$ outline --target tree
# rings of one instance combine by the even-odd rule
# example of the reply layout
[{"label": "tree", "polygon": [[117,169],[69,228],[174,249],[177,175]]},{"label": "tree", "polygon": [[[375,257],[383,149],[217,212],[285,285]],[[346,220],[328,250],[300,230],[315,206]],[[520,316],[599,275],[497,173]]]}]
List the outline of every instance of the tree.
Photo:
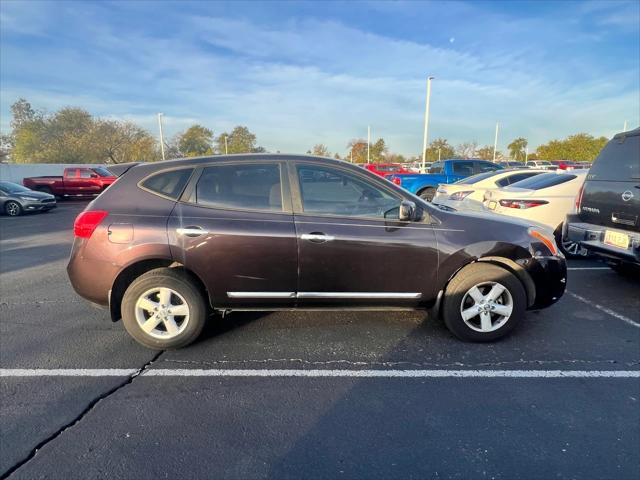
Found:
[{"label": "tree", "polygon": [[528,142],[524,137],[518,137],[511,142],[507,147],[509,151],[510,157],[515,160],[524,160],[526,155],[526,149]]},{"label": "tree", "polygon": [[564,160],[592,162],[606,144],[608,139],[602,136],[597,138],[587,133],[579,133],[562,140],[553,140],[545,144],[538,147],[536,151],[537,157],[542,160]]},{"label": "tree", "polygon": [[[480,159],[485,160],[494,161],[494,147],[488,145],[478,149],[475,153],[476,157]],[[501,152],[497,151],[495,153],[495,158],[496,160],[502,157]]]},{"label": "tree", "polygon": [[25,98],[20,98],[10,106],[12,116],[11,127],[14,133],[21,127],[35,121],[43,119],[43,112],[34,110],[29,102]]},{"label": "tree", "polygon": [[388,148],[385,143],[384,139],[380,138],[370,146],[370,158],[371,162],[379,163],[385,160],[384,158],[388,151]]},{"label": "tree", "polygon": [[160,159],[159,152],[154,138],[147,131],[131,122],[122,122],[114,120],[97,120],[93,136],[98,150],[99,158],[104,158],[107,163],[117,164],[135,161],[155,161]]},{"label": "tree", "polygon": [[478,144],[475,140],[470,142],[464,142],[459,144],[456,148],[455,154],[457,157],[466,159],[473,158],[475,155],[477,150]]},{"label": "tree", "polygon": [[[256,145],[256,135],[249,131],[247,127],[243,126],[236,126],[230,134],[225,132],[216,138],[216,148],[218,152],[224,154],[227,150],[229,154],[242,153],[256,153],[265,152],[264,148]],[[225,137],[226,139],[226,150],[225,150]]]},{"label": "tree", "polygon": [[431,162],[436,161],[439,159],[443,160],[454,157],[454,151],[453,147],[449,144],[447,140],[443,138],[437,138],[430,143],[426,151],[426,160]]},{"label": "tree", "polygon": [[195,124],[182,133],[178,134],[176,141],[174,142],[182,156],[187,157],[192,157],[213,154],[213,132],[207,128],[201,125]]},{"label": "tree", "polygon": [[367,144],[366,140],[360,139],[352,139],[347,146],[350,151],[347,155],[347,158],[354,163],[366,163],[367,159]]},{"label": "tree", "polygon": [[307,152],[309,153],[316,156],[326,157],[330,157],[330,152],[329,152],[327,147],[323,144],[316,144],[311,151]]}]

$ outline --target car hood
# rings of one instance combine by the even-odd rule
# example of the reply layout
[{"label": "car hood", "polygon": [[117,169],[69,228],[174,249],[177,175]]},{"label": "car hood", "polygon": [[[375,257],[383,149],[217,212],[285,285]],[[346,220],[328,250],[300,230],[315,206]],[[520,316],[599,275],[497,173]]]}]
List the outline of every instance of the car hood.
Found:
[{"label": "car hood", "polygon": [[552,229],[548,226],[538,222],[527,219],[523,219],[516,217],[506,216],[497,214],[490,211],[449,211],[445,210],[448,215],[454,215],[458,217],[473,219],[477,220],[486,221],[488,226],[492,222],[499,222],[513,225],[525,228],[534,227],[542,229],[552,233]]},{"label": "car hood", "polygon": [[53,195],[47,193],[35,191],[28,191],[24,192],[11,193],[9,196],[15,198],[21,197],[25,198],[29,198],[35,200],[39,200],[55,198]]}]

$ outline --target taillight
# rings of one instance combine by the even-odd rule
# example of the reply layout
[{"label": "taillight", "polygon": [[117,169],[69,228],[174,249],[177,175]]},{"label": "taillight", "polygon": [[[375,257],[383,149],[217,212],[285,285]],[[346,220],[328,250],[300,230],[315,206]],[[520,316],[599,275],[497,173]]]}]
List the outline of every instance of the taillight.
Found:
[{"label": "taillight", "polygon": [[391,181],[396,185],[401,186],[402,183],[400,178],[398,177],[393,177]]},{"label": "taillight", "polygon": [[97,227],[108,214],[108,211],[97,210],[95,211],[85,211],[79,214],[75,220],[74,225],[74,236],[81,238],[90,238]]},{"label": "taillight", "polygon": [[519,209],[526,209],[534,207],[548,204],[548,202],[543,200],[511,200],[500,200],[499,202],[502,207],[512,208]]},{"label": "taillight", "polygon": [[580,213],[581,202],[582,200],[584,189],[584,184],[583,184],[580,189],[577,196],[576,195],[575,205],[576,213]]},{"label": "taillight", "polygon": [[474,192],[472,191],[460,191],[452,194],[449,198],[451,200],[460,201],[462,200],[472,193]]}]

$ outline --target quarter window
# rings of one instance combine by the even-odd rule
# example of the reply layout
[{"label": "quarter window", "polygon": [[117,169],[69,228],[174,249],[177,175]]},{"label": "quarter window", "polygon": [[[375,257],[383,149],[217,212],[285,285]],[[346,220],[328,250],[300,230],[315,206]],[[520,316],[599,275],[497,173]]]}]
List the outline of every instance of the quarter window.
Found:
[{"label": "quarter window", "polygon": [[324,167],[302,165],[297,168],[304,212],[308,214],[322,214],[359,217],[375,217],[384,218],[385,213],[398,206],[400,202],[399,198],[374,184],[349,173]]},{"label": "quarter window", "polygon": [[279,164],[238,164],[232,165],[211,166],[204,169],[196,187],[194,201],[200,205],[221,208],[275,211],[282,211],[283,207],[280,168]]},{"label": "quarter window", "polygon": [[180,170],[175,170],[163,172],[153,175],[144,180],[141,185],[147,189],[159,194],[175,199],[179,197],[186,185],[192,172],[192,169],[178,169]]}]

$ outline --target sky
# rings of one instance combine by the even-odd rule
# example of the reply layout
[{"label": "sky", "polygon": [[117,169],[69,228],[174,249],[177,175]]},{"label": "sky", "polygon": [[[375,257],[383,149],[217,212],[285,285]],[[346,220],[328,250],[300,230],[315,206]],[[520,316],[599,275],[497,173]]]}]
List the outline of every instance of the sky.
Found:
[{"label": "sky", "polygon": [[630,129],[640,125],[640,1],[432,2],[174,2],[168,1],[70,2],[1,0],[0,5],[0,131],[9,132],[9,106],[22,96],[37,108],[52,112],[64,106],[79,106],[100,117],[132,120],[157,135],[156,113],[163,112],[165,134],[169,137],[197,122],[219,133],[244,124],[257,135],[258,143],[270,151],[301,153],[320,142],[332,152],[345,153],[350,139],[365,138],[370,125],[373,139],[384,138],[391,151],[413,156],[421,152],[427,75],[433,76],[428,138],[446,137],[453,144],[470,141],[492,146],[496,122],[500,122],[499,150],[519,136],[529,139],[530,150],[549,140],[580,132],[611,137],[627,122]]}]

